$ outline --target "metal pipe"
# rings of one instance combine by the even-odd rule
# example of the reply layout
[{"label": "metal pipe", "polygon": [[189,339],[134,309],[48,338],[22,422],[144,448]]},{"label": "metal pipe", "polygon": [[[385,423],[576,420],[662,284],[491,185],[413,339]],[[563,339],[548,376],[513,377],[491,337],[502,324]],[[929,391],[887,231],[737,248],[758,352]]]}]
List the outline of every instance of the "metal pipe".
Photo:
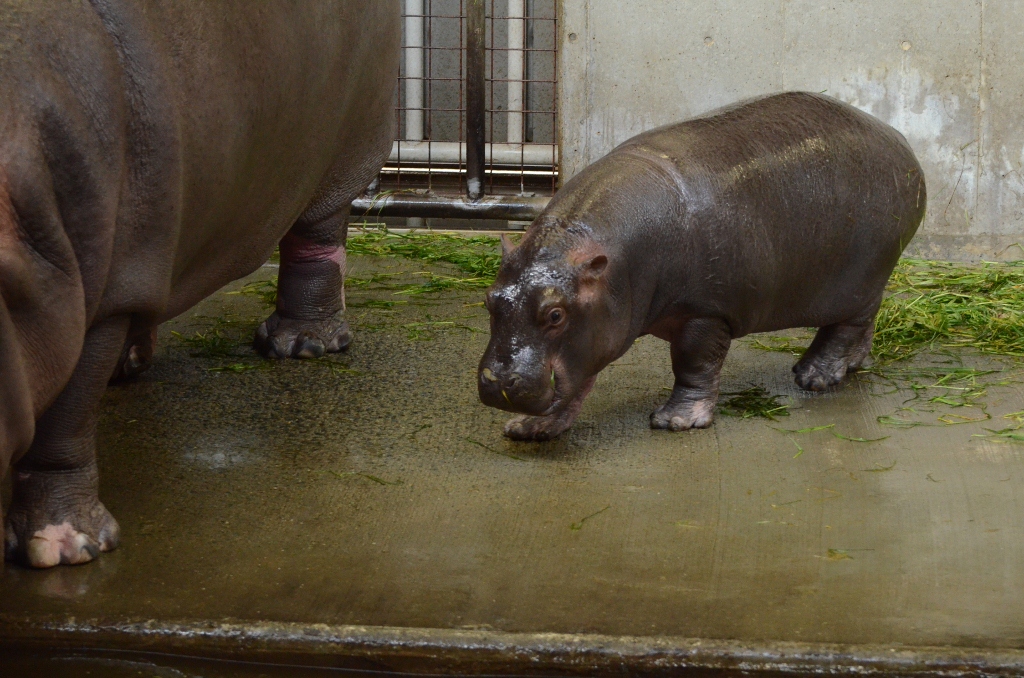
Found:
[{"label": "metal pipe", "polygon": [[550,197],[488,196],[474,200],[469,198],[410,193],[397,193],[370,197],[361,197],[352,202],[352,216],[445,218],[468,219],[486,219],[520,221],[531,221],[539,215],[550,201]]},{"label": "metal pipe", "polygon": [[423,57],[424,35],[424,0],[406,0],[405,35],[406,46],[404,51],[405,65],[405,105],[406,129],[404,138],[417,141],[424,139],[424,61]]},{"label": "metal pipe", "polygon": [[511,144],[523,143],[524,77],[525,13],[525,0],[508,0],[508,5],[507,98],[507,141]]},{"label": "metal pipe", "polygon": [[[497,165],[527,165],[551,167],[557,165],[558,160],[557,147],[551,144],[534,144],[486,143],[484,149],[485,163]],[[458,142],[443,142],[427,141],[411,142],[403,140],[394,142],[388,162],[396,163],[400,158],[403,163],[410,162],[461,163],[465,161],[467,154],[466,144]]]},{"label": "metal pipe", "polygon": [[485,32],[486,22],[484,0],[467,0],[466,12],[467,16],[466,79],[466,92],[467,196],[473,200],[483,197],[485,157],[485,90],[486,45]]}]

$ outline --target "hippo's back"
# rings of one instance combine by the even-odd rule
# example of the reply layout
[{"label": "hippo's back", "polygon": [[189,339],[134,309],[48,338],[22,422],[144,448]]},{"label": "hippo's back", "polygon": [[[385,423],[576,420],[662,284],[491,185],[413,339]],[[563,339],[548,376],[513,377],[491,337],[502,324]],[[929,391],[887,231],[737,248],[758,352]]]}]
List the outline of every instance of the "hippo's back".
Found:
[{"label": "hippo's back", "polygon": [[884,122],[848,104],[824,95],[806,92],[787,92],[747,100],[718,109],[688,120],[659,127],[638,135],[620,145],[616,151],[640,147],[676,151],[680,159],[701,164],[709,172],[731,172],[743,164],[773,162],[772,167],[777,170],[784,162],[797,163],[814,154],[838,153],[842,155],[885,148],[895,151],[902,148],[902,154],[916,164],[912,151],[902,135]]},{"label": "hippo's back", "polygon": [[905,139],[895,129],[849,105],[823,95],[793,92],[748,101],[687,121],[651,130],[617,146],[608,160],[629,164],[641,162],[676,186],[679,209],[661,227],[669,255],[664,274],[684,276],[691,290],[698,279],[702,298],[694,312],[728,316],[736,334],[798,326],[820,326],[845,319],[876,306],[890,272],[923,218],[927,198],[921,168]]}]

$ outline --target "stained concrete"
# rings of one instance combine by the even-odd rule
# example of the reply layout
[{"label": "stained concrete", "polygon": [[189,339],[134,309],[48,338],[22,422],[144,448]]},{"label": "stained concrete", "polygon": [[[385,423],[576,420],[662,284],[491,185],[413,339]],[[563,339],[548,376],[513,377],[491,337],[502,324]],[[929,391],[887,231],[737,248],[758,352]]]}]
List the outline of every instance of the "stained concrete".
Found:
[{"label": "stained concrete", "polygon": [[[101,497],[122,525],[123,545],[94,564],[36,572],[9,565],[0,577],[0,647],[107,647],[233,656],[302,659],[302,663],[394,670],[553,671],[694,666],[755,667],[887,666],[910,672],[931,665],[986,666],[1011,674],[1024,664],[1024,462],[1020,447],[979,435],[1014,424],[1002,415],[1024,409],[1024,393],[1012,370],[980,378],[993,384],[970,408],[926,402],[944,391],[929,391],[898,413],[914,390],[864,374],[831,394],[804,394],[792,382],[790,354],[756,350],[748,339],[736,341],[724,368],[723,391],[739,391],[755,383],[787,398],[792,414],[777,421],[719,415],[711,429],[676,434],[649,429],[647,419],[672,385],[667,346],[648,336],[602,373],[575,426],[555,442],[516,444],[500,436],[506,414],[483,407],[476,398],[475,367],[487,341],[487,317],[478,291],[416,297],[396,293],[422,263],[353,257],[351,275],[378,283],[349,286],[350,319],[357,337],[348,354],[324,361],[264,363],[240,346],[269,308],[234,284],[161,330],[156,364],[136,382],[108,390],[99,431]],[[181,339],[219,331],[228,341],[230,357],[199,355]],[[897,414],[926,423],[913,428],[884,427],[877,418]],[[1001,363],[967,357],[966,364],[1003,368]],[[805,434],[778,430],[835,425]],[[246,282],[274,274],[268,267]]]}]

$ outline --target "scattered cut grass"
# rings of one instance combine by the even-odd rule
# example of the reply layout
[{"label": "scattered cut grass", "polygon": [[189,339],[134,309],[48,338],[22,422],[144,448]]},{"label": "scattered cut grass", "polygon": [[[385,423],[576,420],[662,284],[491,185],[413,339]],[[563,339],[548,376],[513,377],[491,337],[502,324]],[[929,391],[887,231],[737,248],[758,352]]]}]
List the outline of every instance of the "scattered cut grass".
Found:
[{"label": "scattered cut grass", "polygon": [[[191,357],[207,359],[215,364],[204,369],[212,373],[242,373],[254,370],[271,370],[280,362],[262,358],[252,349],[252,338],[258,321],[227,317],[214,317],[198,315],[192,317],[192,321],[201,323],[206,326],[201,330],[194,330],[190,335],[171,330],[172,337],[188,350]],[[335,375],[362,375],[359,371],[347,367],[332,356],[324,356],[318,359],[297,361],[299,365],[325,368]]]},{"label": "scattered cut grass", "polygon": [[796,337],[764,335],[753,339],[749,344],[754,348],[771,352],[789,353],[799,358],[806,351],[811,339],[802,340]]},{"label": "scattered cut grass", "polygon": [[241,295],[254,296],[258,298],[267,306],[276,306],[277,286],[277,275],[270,279],[251,282],[243,285],[239,290],[225,293],[229,295]]},{"label": "scattered cut grass", "polygon": [[743,418],[760,417],[775,421],[778,416],[789,416],[789,405],[778,402],[785,396],[773,395],[761,386],[753,386],[742,391],[721,393],[727,398],[718,404],[722,414]]},{"label": "scattered cut grass", "polygon": [[1024,410],[1003,415],[1003,418],[1012,420],[1016,422],[1015,426],[1006,427],[1002,429],[993,429],[985,428],[988,434],[974,434],[974,437],[990,438],[1000,442],[1020,443],[1024,443],[1024,434],[1021,430],[1024,425]]},{"label": "scattered cut grass", "polygon": [[888,287],[888,293],[877,316],[873,352],[877,361],[883,364],[905,359],[929,349],[972,349],[981,353],[1024,358],[1024,262],[996,263],[991,262],[969,265],[914,259],[902,259],[893,272]]},{"label": "scattered cut grass", "polygon": [[421,322],[416,322],[404,324],[403,328],[407,330],[409,339],[415,341],[421,341],[432,340],[435,336],[435,332],[456,329],[464,330],[473,333],[479,333],[482,331],[474,327],[453,321],[436,321],[430,320],[428,315],[428,320]]},{"label": "scattered cut grass", "polygon": [[393,486],[403,484],[403,480],[388,481],[374,475],[354,471],[344,472],[339,472],[332,470],[328,471],[339,479],[343,479],[347,477],[360,477],[368,480],[374,483],[385,486]]},{"label": "scattered cut grass", "polygon": [[495,454],[513,459],[519,461],[527,461],[526,459],[494,448],[473,439],[466,437],[465,440],[471,443]]},{"label": "scattered cut grass", "polygon": [[794,429],[773,428],[778,431],[789,433],[807,433],[830,429],[834,428],[836,424],[832,423],[831,424]]},{"label": "scattered cut grass", "polygon": [[611,505],[605,507],[580,519],[579,521],[570,524],[570,531],[577,531],[581,530],[585,522],[590,519],[610,509]]},{"label": "scattered cut grass", "polygon": [[429,232],[393,233],[384,226],[372,229],[362,229],[351,234],[347,241],[347,252],[351,254],[373,256],[393,256],[432,263],[445,262],[455,266],[467,276],[446,276],[425,272],[417,273],[428,278],[425,283],[407,286],[399,292],[409,294],[423,294],[458,289],[479,289],[488,287],[496,277],[501,258],[498,238],[490,236],[466,236]]},{"label": "scattered cut grass", "polygon": [[184,335],[175,331],[170,332],[174,337],[191,350],[191,357],[222,358],[235,357],[238,347],[238,341],[228,337],[219,329],[214,328],[205,332],[196,331],[193,335]]},{"label": "scattered cut grass", "polygon": [[[1013,382],[1005,377],[992,379],[985,378],[1001,374],[1000,370],[941,365],[931,365],[904,367],[896,365],[874,366],[864,373],[879,377],[897,390],[912,393],[893,414],[876,417],[879,424],[896,428],[910,428],[918,426],[948,426],[975,423],[991,419],[986,403],[982,400],[990,387],[1007,385]],[[972,407],[972,414],[958,414],[947,410]],[[935,412],[946,411],[936,418]]]},{"label": "scattered cut grass", "polygon": [[874,468],[868,469],[861,469],[862,472],[871,473],[882,473],[892,471],[895,467],[898,461],[894,460],[889,466],[883,466],[880,464],[876,463]]}]

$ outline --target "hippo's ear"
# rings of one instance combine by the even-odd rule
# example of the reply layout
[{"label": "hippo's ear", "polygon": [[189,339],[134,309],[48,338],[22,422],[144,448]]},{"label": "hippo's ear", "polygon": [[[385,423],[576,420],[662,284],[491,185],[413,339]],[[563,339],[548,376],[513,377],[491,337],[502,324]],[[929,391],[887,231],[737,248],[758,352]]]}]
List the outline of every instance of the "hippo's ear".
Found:
[{"label": "hippo's ear", "polygon": [[516,245],[512,242],[510,237],[505,232],[500,236],[502,251],[502,260],[506,259],[512,252],[515,249]]},{"label": "hippo's ear", "polygon": [[583,274],[590,277],[597,278],[601,276],[608,264],[608,259],[606,255],[602,254],[599,254],[592,257],[583,270]]},{"label": "hippo's ear", "polygon": [[592,304],[601,294],[601,290],[605,288],[602,278],[608,264],[608,257],[598,245],[597,250],[589,252],[587,257],[582,259],[577,265],[577,279],[578,283],[577,292],[579,302],[584,305]]},{"label": "hippo's ear", "polygon": [[608,264],[608,258],[604,248],[598,243],[591,241],[573,249],[569,254],[568,260],[576,269],[581,280],[595,280],[601,277]]}]

